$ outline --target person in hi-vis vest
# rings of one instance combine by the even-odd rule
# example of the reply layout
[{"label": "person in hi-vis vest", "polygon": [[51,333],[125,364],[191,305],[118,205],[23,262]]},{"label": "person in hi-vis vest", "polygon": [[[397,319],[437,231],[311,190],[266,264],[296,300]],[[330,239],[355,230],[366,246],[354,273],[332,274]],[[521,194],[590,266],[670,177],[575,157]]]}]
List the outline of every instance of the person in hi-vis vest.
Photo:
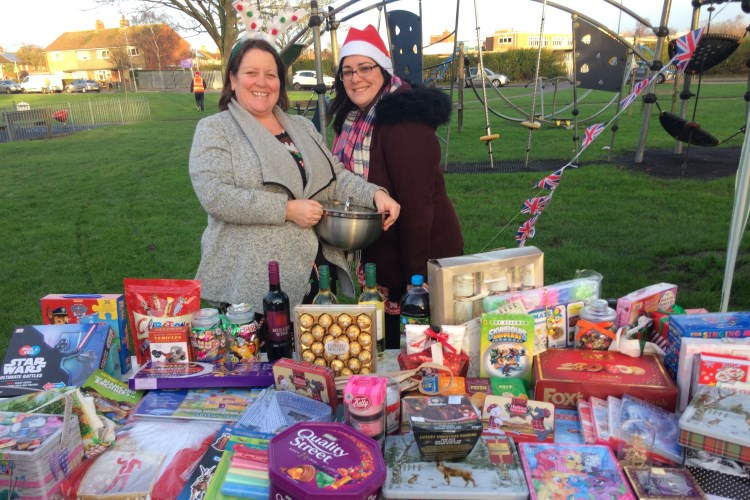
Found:
[{"label": "person in hi-vis vest", "polygon": [[198,111],[204,111],[204,99],[205,83],[203,79],[200,74],[200,71],[196,71],[194,77],[191,82],[191,86],[190,90],[195,96],[195,100]]}]

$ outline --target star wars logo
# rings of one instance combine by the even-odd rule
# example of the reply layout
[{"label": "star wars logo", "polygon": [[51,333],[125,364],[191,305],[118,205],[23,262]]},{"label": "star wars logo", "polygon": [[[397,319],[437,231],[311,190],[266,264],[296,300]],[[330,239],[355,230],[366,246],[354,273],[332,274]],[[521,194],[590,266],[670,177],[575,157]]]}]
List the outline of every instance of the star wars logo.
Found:
[{"label": "star wars logo", "polygon": [[5,364],[3,369],[5,374],[24,374],[41,373],[46,366],[46,362],[44,358],[16,358]]}]

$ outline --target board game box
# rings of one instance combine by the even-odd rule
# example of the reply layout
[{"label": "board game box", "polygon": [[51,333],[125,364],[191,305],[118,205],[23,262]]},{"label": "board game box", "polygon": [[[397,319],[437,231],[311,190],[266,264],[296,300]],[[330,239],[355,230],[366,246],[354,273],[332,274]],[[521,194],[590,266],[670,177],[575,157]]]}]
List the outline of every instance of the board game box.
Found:
[{"label": "board game box", "polygon": [[47,389],[81,385],[97,369],[102,369],[116,375],[113,371],[115,365],[110,359],[115,353],[110,351],[114,336],[114,330],[106,323],[83,324],[33,325],[15,328],[8,344],[0,377],[0,397],[10,397]]},{"label": "board game box", "polygon": [[210,389],[153,390],[147,393],[142,399],[134,413],[136,417],[155,418],[167,418],[190,419],[232,422],[236,421],[247,407],[260,395],[261,389],[215,388]]},{"label": "board game box", "polygon": [[128,381],[129,387],[136,390],[171,389],[178,389],[224,387],[267,387],[274,384],[273,369],[273,362],[236,363],[170,362],[149,362],[140,368]]}]

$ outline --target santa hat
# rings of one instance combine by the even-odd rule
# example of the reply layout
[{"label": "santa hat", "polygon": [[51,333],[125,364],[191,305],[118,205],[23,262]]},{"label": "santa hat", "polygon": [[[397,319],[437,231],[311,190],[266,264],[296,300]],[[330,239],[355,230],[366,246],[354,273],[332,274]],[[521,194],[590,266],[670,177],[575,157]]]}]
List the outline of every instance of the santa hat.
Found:
[{"label": "santa hat", "polygon": [[340,51],[339,66],[345,57],[352,55],[357,55],[369,57],[375,61],[379,66],[392,75],[393,73],[393,65],[388,50],[374,26],[368,25],[363,31],[355,28],[350,29]]},{"label": "santa hat", "polygon": [[196,70],[195,75],[200,75],[200,71],[197,71]]}]

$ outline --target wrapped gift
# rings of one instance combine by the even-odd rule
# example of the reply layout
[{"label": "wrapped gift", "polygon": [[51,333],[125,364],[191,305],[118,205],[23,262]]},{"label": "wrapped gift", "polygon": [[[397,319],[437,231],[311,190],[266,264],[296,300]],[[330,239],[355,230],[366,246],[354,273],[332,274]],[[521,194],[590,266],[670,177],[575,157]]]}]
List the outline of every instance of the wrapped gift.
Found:
[{"label": "wrapped gift", "polygon": [[401,352],[398,358],[399,365],[402,370],[409,370],[418,368],[422,363],[431,362],[446,366],[450,369],[454,376],[466,377],[469,366],[469,356],[461,350],[465,328],[461,326],[445,326],[437,332],[427,325],[406,325],[405,329],[407,349]]}]

